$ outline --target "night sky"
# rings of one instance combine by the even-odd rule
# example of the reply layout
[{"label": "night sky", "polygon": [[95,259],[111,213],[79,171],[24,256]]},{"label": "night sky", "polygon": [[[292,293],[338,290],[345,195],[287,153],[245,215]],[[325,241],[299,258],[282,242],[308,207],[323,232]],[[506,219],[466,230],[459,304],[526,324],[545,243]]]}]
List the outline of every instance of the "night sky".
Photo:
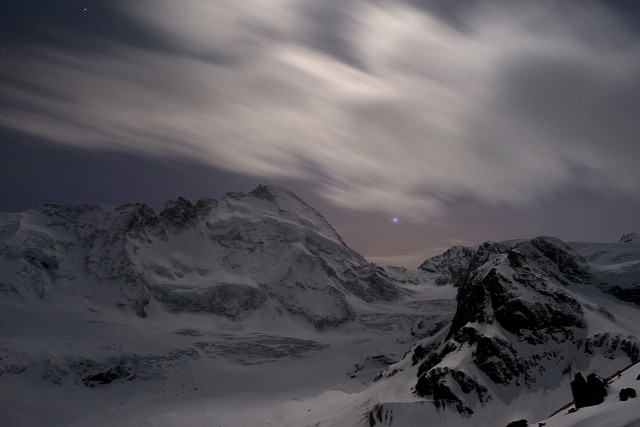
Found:
[{"label": "night sky", "polygon": [[62,204],[143,202],[159,210],[165,201],[182,196],[193,201],[204,195],[219,199],[228,191],[250,191],[260,183],[286,186],[325,215],[347,243],[372,262],[413,267],[454,245],[549,235],[568,241],[615,242],[625,233],[640,231],[640,12],[636,1],[306,0],[55,0],[8,0],[0,12],[0,210],[15,212],[48,203]]}]

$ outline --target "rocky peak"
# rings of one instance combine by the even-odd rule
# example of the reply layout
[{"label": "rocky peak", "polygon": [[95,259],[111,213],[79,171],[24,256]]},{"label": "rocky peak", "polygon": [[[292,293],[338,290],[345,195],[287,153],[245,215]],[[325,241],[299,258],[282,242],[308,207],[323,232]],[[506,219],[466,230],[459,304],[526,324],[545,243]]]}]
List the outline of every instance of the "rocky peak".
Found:
[{"label": "rocky peak", "polygon": [[579,255],[574,253],[567,245],[556,239],[540,237],[529,241],[521,241],[511,248],[502,244],[482,245],[471,259],[475,261],[471,267],[467,280],[461,283],[458,295],[458,307],[449,333],[449,337],[468,323],[492,323],[496,321],[506,330],[532,344],[545,343],[548,339],[559,340],[567,339],[567,328],[584,328],[581,305],[567,293],[560,285],[588,282],[591,276]]},{"label": "rocky peak", "polygon": [[198,219],[198,210],[191,202],[180,196],[176,201],[167,201],[164,206],[159,216],[168,223],[178,228],[182,228],[195,225]]},{"label": "rocky peak", "polygon": [[266,200],[276,203],[276,200],[273,193],[277,193],[280,188],[276,188],[275,186],[271,186],[271,190],[268,186],[262,184],[248,194]]},{"label": "rocky peak", "polygon": [[585,259],[565,243],[556,238],[543,236],[531,240],[530,242],[524,242],[516,246],[526,257],[537,263],[558,282],[564,285],[572,283],[594,284],[595,280]]},{"label": "rocky peak", "polygon": [[419,269],[432,273],[439,273],[435,280],[438,285],[452,284],[457,287],[468,277],[471,261],[474,257],[475,251],[470,248],[459,246],[454,246],[441,255],[428,259],[421,264]]},{"label": "rocky peak", "polygon": [[159,217],[172,226],[178,228],[187,228],[193,226],[202,218],[209,214],[213,208],[217,206],[218,202],[214,199],[206,197],[202,197],[194,204],[180,196],[177,200],[170,200],[165,203],[159,215]]},{"label": "rocky peak", "polygon": [[203,217],[209,214],[213,208],[217,206],[218,203],[217,200],[207,197],[200,197],[196,203],[195,207],[198,214]]},{"label": "rocky peak", "polygon": [[505,253],[508,248],[505,244],[487,241],[475,249],[469,247],[455,246],[448,250],[443,254],[426,260],[419,268],[420,269],[432,273],[439,273],[435,278],[435,282],[439,285],[444,285],[451,284],[458,287],[468,280],[470,274],[476,269],[484,264],[492,255]]},{"label": "rocky peak", "polygon": [[318,211],[307,204],[292,192],[282,187],[271,185],[260,185],[255,189],[248,193],[243,192],[227,193],[219,203],[219,207],[232,215],[250,214],[254,218],[258,217],[274,219],[280,222],[286,221],[314,231],[319,235],[345,245],[338,233]]},{"label": "rocky peak", "polygon": [[[446,275],[458,286],[456,311],[447,335],[439,342],[417,347],[414,356],[414,364],[420,363],[415,391],[420,396],[433,398],[437,406],[445,403],[454,407],[461,413],[468,413],[477,402],[482,403],[491,398],[491,390],[514,383],[531,387],[541,380],[543,371],[553,369],[562,371],[561,360],[555,358],[563,348],[581,346],[587,333],[583,307],[564,286],[569,283],[584,283],[590,276],[580,257],[561,241],[545,236],[527,241],[517,241],[502,243],[487,242],[476,249],[454,248],[436,260],[427,261],[423,266]],[[477,369],[487,377],[469,375],[470,371]]]},{"label": "rocky peak", "polygon": [[[551,340],[560,342],[573,338],[575,328],[580,329],[586,326],[581,305],[555,282],[552,277],[540,270],[536,270],[525,264],[512,268],[512,274],[504,274],[506,269],[500,265],[490,269],[487,274],[478,274],[460,287],[457,310],[448,336],[453,336],[460,329],[469,323],[492,324],[496,323],[522,341],[532,344],[541,344]],[[505,260],[505,264],[512,264],[513,255]],[[509,255],[518,253],[510,251]]]},{"label": "rocky peak", "polygon": [[125,229],[129,230],[138,231],[155,227],[159,222],[158,216],[156,214],[153,209],[145,204],[134,203],[130,204],[126,204],[115,209],[120,212],[125,222]]},{"label": "rocky peak", "polygon": [[619,243],[627,243],[640,239],[640,235],[639,235],[636,233],[631,233],[623,235],[619,241]]},{"label": "rocky peak", "polygon": [[35,210],[49,217],[58,218],[68,221],[76,221],[84,214],[89,211],[101,208],[97,205],[86,205],[88,204],[70,206],[66,205],[46,204],[45,205]]}]

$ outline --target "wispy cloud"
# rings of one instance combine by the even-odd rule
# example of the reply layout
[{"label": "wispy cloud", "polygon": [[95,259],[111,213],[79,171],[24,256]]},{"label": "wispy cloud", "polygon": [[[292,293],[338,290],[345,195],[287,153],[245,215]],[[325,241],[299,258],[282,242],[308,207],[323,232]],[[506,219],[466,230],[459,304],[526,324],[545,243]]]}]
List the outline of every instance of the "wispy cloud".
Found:
[{"label": "wispy cloud", "polygon": [[588,1],[562,4],[521,1],[506,6],[491,2],[469,3],[455,12],[455,23],[430,10],[399,2],[277,0],[273,1],[153,1],[132,2],[124,12],[144,25],[164,47],[127,43],[120,37],[97,52],[62,50],[50,45],[34,55],[6,55],[0,73],[0,126],[76,146],[191,158],[216,167],[269,179],[293,179],[313,185],[316,192],[328,201],[345,208],[395,213],[401,210],[405,219],[417,221],[446,212],[448,200],[471,196],[485,202],[527,205],[556,191],[575,186],[630,195],[640,195],[639,143],[640,123],[640,40],[611,11]]}]

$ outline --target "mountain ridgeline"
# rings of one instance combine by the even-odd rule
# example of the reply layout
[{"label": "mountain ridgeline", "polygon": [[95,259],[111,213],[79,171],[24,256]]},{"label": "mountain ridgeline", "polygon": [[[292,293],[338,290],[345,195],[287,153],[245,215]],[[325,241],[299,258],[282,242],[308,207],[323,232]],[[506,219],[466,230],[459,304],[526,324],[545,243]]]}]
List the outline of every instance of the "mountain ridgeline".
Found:
[{"label": "mountain ridgeline", "polygon": [[[513,385],[528,390],[553,388],[567,374],[588,367],[595,353],[610,359],[623,358],[627,364],[640,361],[640,349],[636,335],[625,333],[595,332],[595,324],[615,324],[615,317],[604,305],[590,303],[572,291],[602,285],[590,270],[584,258],[559,239],[541,237],[530,240],[510,243],[485,243],[476,250],[453,248],[443,255],[426,261],[420,268],[437,275],[436,282],[451,283],[458,287],[457,308],[447,333],[442,339],[418,345],[414,350],[413,363],[418,364],[416,394],[434,398],[437,404],[452,404],[461,412],[470,414],[477,408]],[[452,358],[464,361],[457,366],[451,363]]]},{"label": "mountain ridgeline", "polygon": [[194,204],[182,198],[168,202],[157,216],[147,205],[129,204],[115,208],[92,205],[70,207],[50,205],[20,214],[4,214],[2,232],[2,257],[14,274],[3,275],[0,291],[7,295],[16,294],[44,300],[54,297],[59,284],[85,286],[114,287],[119,291],[110,295],[112,304],[131,309],[140,317],[148,316],[150,305],[158,305],[171,312],[207,312],[237,320],[267,306],[280,308],[307,319],[317,328],[333,327],[354,319],[355,313],[346,295],[368,302],[397,299],[402,292],[386,277],[384,270],[377,268],[347,246],[321,215],[287,190],[272,186],[260,186],[250,193],[229,193],[220,201],[202,198]]},{"label": "mountain ridgeline", "polygon": [[[311,412],[299,425],[416,425],[417,419],[432,419],[434,425],[504,425],[516,415],[542,421],[561,402],[570,400],[570,383],[576,373],[597,371],[603,378],[640,360],[640,240],[635,232],[624,236],[618,243],[566,243],[551,237],[487,243],[474,247],[454,246],[443,254],[426,260],[417,270],[375,266],[347,246],[331,225],[315,210],[285,188],[262,185],[248,193],[228,193],[219,201],[203,197],[194,204],[182,198],[167,202],[159,213],[144,204],[63,206],[49,205],[25,212],[0,214],[0,295],[2,332],[7,339],[0,350],[0,378],[10,390],[30,373],[51,383],[73,388],[156,380],[160,389],[176,367],[192,366],[195,379],[204,368],[215,371],[222,362],[237,366],[284,366],[287,360],[314,361],[313,354],[335,355],[337,362],[326,375],[336,375],[336,366],[355,364],[355,370],[339,374],[362,387],[345,399],[345,410]],[[161,336],[161,340],[147,336],[150,329]],[[74,335],[78,324],[89,332]],[[21,425],[19,414],[10,424]]]}]

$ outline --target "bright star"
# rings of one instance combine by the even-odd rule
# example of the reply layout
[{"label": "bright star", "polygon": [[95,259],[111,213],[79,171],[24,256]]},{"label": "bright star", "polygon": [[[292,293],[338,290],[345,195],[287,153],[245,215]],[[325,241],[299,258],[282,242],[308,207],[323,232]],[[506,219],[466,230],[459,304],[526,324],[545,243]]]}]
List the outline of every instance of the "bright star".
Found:
[{"label": "bright star", "polygon": [[397,223],[398,222],[398,218],[396,217],[394,217],[393,220],[394,223]]}]

